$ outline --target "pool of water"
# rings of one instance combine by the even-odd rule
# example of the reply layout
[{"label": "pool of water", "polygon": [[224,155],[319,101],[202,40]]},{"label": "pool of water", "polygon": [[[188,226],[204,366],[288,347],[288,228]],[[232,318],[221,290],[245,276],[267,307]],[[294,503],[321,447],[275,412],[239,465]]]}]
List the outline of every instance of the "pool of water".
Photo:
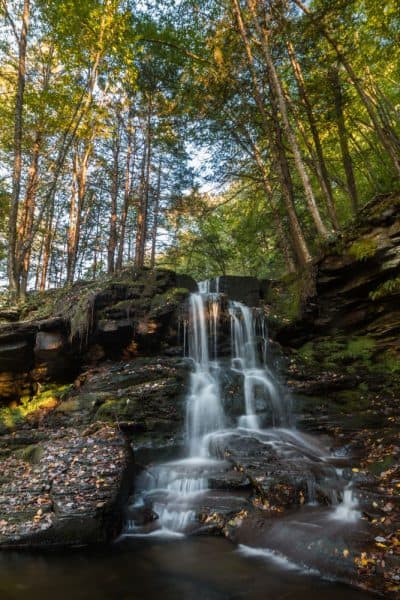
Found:
[{"label": "pool of water", "polygon": [[188,539],[127,538],[109,548],[92,552],[49,553],[45,554],[7,553],[0,554],[0,600],[151,600],[155,599],[170,600],[317,600],[351,600],[372,598],[371,596],[339,584],[323,580],[316,575],[307,573],[292,564],[286,564],[278,558],[259,555],[239,550],[222,538],[203,538]]}]

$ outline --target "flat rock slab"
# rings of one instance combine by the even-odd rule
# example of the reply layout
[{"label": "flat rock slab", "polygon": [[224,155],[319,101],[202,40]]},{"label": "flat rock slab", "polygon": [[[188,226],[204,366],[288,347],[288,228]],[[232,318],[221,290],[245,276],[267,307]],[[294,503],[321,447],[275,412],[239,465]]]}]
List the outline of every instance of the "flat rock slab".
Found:
[{"label": "flat rock slab", "polygon": [[121,507],[129,492],[133,463],[131,451],[123,436],[116,428],[102,424],[95,424],[86,430],[75,428],[62,428],[58,431],[52,431],[45,441],[16,452],[3,459],[1,466],[0,487],[0,547],[24,548],[83,545],[103,542],[119,533]]}]

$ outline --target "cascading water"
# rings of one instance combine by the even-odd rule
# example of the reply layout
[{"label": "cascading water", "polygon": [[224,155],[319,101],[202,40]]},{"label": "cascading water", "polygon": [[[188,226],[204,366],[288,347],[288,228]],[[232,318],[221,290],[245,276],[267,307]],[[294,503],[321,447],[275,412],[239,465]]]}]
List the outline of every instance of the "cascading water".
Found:
[{"label": "cascading water", "polygon": [[267,339],[264,318],[260,318],[259,324],[261,332],[263,364],[260,364],[257,351],[256,332],[257,320],[254,316],[252,309],[238,302],[230,302],[229,311],[232,322],[231,330],[232,342],[232,369],[236,371],[243,376],[243,383],[245,414],[239,418],[238,425],[243,428],[254,429],[260,429],[260,420],[257,414],[257,409],[264,410],[266,402],[270,405],[273,426],[280,425],[287,425],[289,417],[287,404],[283,400],[283,396],[279,392],[277,384],[266,363],[266,355]]},{"label": "cascading water", "polygon": [[[206,456],[206,450],[203,445],[203,441],[206,435],[223,428],[224,424],[224,416],[221,401],[218,378],[218,364],[216,360],[213,364],[209,358],[209,342],[211,338],[215,356],[217,351],[216,346],[218,311],[218,301],[212,297],[208,299],[202,294],[193,294],[190,298],[190,312],[189,357],[193,360],[194,369],[191,375],[190,391],[187,404],[186,424],[191,456]],[[212,336],[207,336],[207,327],[206,312],[208,308],[210,315],[209,321]]]},{"label": "cascading water", "polygon": [[[241,383],[242,415],[237,418],[237,429],[227,428],[232,419],[225,412],[226,399],[222,394],[221,374],[226,372],[226,362],[218,353],[223,301],[226,308],[226,298],[217,293],[210,293],[210,283],[202,282],[199,293],[191,295],[189,301],[188,322],[185,326],[185,352],[192,365],[186,408],[186,424],[187,458],[153,466],[144,471],[137,481],[137,496],[131,508],[133,516],[138,511],[143,517],[131,519],[127,528],[127,534],[141,535],[153,532],[187,533],[196,523],[196,517],[205,499],[212,508],[213,490],[209,490],[209,481],[232,467],[224,458],[224,440],[233,436],[245,441],[251,439],[264,446],[270,447],[288,468],[302,460],[307,467],[309,475],[306,484],[309,504],[317,505],[316,479],[312,473],[316,470],[322,471],[322,478],[338,480],[337,469],[327,463],[327,458],[315,442],[291,427],[291,405],[267,364],[267,333],[264,314],[232,300],[227,305],[231,336],[231,357],[229,371]],[[332,511],[332,519],[349,521],[356,518],[355,501],[349,490],[342,485],[343,504]],[[329,498],[335,504],[336,492],[334,488]]]}]

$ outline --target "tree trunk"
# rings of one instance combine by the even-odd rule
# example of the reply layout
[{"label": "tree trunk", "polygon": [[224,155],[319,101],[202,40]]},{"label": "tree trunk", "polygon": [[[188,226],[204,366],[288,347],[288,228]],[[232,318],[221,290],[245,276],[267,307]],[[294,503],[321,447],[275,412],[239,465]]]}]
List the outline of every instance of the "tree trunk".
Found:
[{"label": "tree trunk", "polygon": [[288,218],[290,231],[297,264],[302,267],[312,260],[308,247],[295,211],[293,187],[288,163],[283,142],[281,129],[278,116],[278,108],[275,96],[271,88],[271,101],[272,133],[268,120],[258,83],[251,46],[247,34],[242,17],[240,7],[237,0],[231,0],[238,27],[245,49],[248,65],[252,80],[254,97],[261,116],[265,135],[269,138],[274,135],[274,143],[278,166],[278,170],[285,208]]},{"label": "tree trunk", "polygon": [[43,246],[42,265],[42,269],[40,281],[40,291],[44,291],[46,287],[51,251],[54,234],[53,230],[54,210],[54,200],[48,208],[48,213],[46,221],[45,234],[45,240]]},{"label": "tree trunk", "polygon": [[339,74],[337,68],[333,67],[329,73],[329,77],[334,98],[335,111],[341,150],[347,185],[352,207],[353,214],[356,214],[358,207],[358,196],[351,157],[348,143],[348,139],[343,110],[343,98]]},{"label": "tree trunk", "polygon": [[33,147],[33,152],[31,164],[28,173],[28,179],[26,189],[25,198],[18,228],[16,253],[18,278],[20,282],[20,297],[23,301],[26,296],[29,272],[33,229],[35,208],[39,174],[39,161],[42,136],[41,131],[37,131]]},{"label": "tree trunk", "polygon": [[127,145],[125,171],[124,186],[124,196],[119,229],[119,241],[116,268],[121,269],[123,262],[124,249],[125,243],[127,218],[132,195],[132,184],[134,176],[135,161],[136,155],[136,131],[133,127],[128,116],[127,133]]},{"label": "tree trunk", "polygon": [[117,210],[119,186],[119,167],[120,145],[120,136],[119,127],[117,126],[113,148],[113,159],[112,182],[111,196],[110,215],[110,221],[109,238],[107,252],[107,273],[110,274],[114,273],[115,267],[115,253],[117,245]]},{"label": "tree trunk", "polygon": [[78,148],[75,150],[73,160],[73,175],[71,191],[69,222],[67,237],[67,270],[66,283],[73,284],[80,240],[82,214],[86,192],[88,164],[92,149],[92,140],[87,145],[83,153],[82,159],[79,160]]},{"label": "tree trunk", "polygon": [[323,222],[316,202],[309,177],[303,161],[298,143],[289,118],[286,102],[280,81],[271,56],[269,41],[269,34],[266,29],[260,26],[257,13],[257,0],[248,0],[247,2],[259,39],[265,60],[271,92],[276,98],[283,125],[290,147],[292,151],[296,168],[303,186],[304,192],[310,215],[319,234],[323,237],[327,237],[328,231]]},{"label": "tree trunk", "polygon": [[155,264],[156,251],[157,237],[158,229],[159,213],[160,207],[161,185],[162,159],[160,158],[158,167],[157,184],[154,207],[153,216],[152,238],[151,257],[150,264],[151,268],[154,268]]},{"label": "tree trunk", "polygon": [[288,241],[286,232],[280,216],[278,207],[273,197],[273,192],[269,181],[264,162],[262,158],[260,150],[257,144],[252,141],[252,145],[255,159],[260,171],[264,190],[271,206],[278,239],[278,244],[282,251],[288,272],[293,272],[297,269],[293,259],[293,254]]},{"label": "tree trunk", "polygon": [[140,203],[138,208],[137,221],[136,243],[135,260],[135,266],[139,268],[143,267],[145,259],[145,253],[147,237],[148,223],[149,192],[150,190],[150,176],[152,153],[152,141],[151,118],[152,105],[151,98],[149,98],[146,128],[146,143],[143,163],[141,192],[140,197]]},{"label": "tree trunk", "polygon": [[9,287],[11,294],[14,299],[18,299],[20,292],[20,285],[18,274],[19,266],[17,263],[16,249],[17,243],[17,228],[18,214],[21,186],[22,164],[22,146],[24,95],[26,78],[26,55],[29,23],[30,11],[30,0],[24,0],[21,31],[18,46],[18,61],[17,88],[15,104],[14,145],[14,155],[12,181],[12,190],[10,206],[8,229],[8,271]]},{"label": "tree trunk", "polygon": [[292,67],[296,80],[299,92],[300,98],[306,112],[313,140],[317,159],[316,164],[317,173],[321,187],[326,199],[327,210],[332,224],[335,229],[339,229],[339,224],[336,211],[332,189],[321,143],[317,125],[311,104],[309,100],[301,67],[296,57],[293,44],[288,40],[287,47]]}]

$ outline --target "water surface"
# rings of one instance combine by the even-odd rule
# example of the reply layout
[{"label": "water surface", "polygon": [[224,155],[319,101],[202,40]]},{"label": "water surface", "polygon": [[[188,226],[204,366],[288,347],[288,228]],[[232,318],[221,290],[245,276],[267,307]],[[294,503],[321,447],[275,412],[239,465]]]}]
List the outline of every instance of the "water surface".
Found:
[{"label": "water surface", "polygon": [[266,557],[245,556],[227,541],[217,538],[187,538],[180,540],[162,540],[154,538],[129,538],[105,550],[93,552],[53,553],[42,555],[4,553],[0,555],[0,600],[156,600],[288,600],[358,600],[371,598],[371,596],[338,584],[322,580],[316,576],[307,575],[296,569],[283,567],[275,560],[270,560]]}]

